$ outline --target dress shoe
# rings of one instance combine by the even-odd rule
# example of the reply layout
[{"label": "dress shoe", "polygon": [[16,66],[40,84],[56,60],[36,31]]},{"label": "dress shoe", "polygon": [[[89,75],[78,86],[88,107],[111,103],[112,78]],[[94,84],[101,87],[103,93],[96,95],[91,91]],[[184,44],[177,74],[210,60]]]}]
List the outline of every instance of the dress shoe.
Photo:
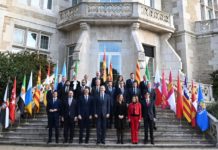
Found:
[{"label": "dress shoe", "polygon": [[101,143],[100,142],[96,142],[97,145]]},{"label": "dress shoe", "polygon": [[103,141],[100,143],[105,144],[105,142]]},{"label": "dress shoe", "polygon": [[51,140],[48,140],[47,143],[48,144],[52,142]]},{"label": "dress shoe", "polygon": [[154,143],[155,142],[151,141],[151,144],[154,145]]}]

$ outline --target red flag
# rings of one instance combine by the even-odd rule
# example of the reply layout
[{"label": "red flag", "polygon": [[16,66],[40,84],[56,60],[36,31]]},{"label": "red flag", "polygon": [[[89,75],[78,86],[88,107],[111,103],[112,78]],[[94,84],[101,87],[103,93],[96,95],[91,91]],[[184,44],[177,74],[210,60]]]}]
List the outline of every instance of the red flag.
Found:
[{"label": "red flag", "polygon": [[109,76],[110,81],[113,81],[113,70],[112,63],[110,63]]},{"label": "red flag", "polygon": [[192,80],[192,90],[191,97],[192,101],[191,106],[191,121],[192,127],[196,127],[196,121],[197,107],[197,100],[196,93],[196,89],[194,85],[194,83]]},{"label": "red flag", "polygon": [[177,96],[176,111],[176,115],[178,119],[181,119],[183,115],[183,100],[182,102],[183,98],[182,93],[182,89],[180,81],[180,76],[178,73],[177,88]]},{"label": "red flag", "polygon": [[11,98],[9,105],[9,117],[12,123],[16,122],[15,121],[15,117],[16,107],[16,77],[14,80],[13,87],[12,91]]},{"label": "red flag", "polygon": [[158,68],[157,66],[156,70],[154,84],[155,82],[155,88],[156,96],[155,105],[158,106],[161,104],[162,100],[161,88],[160,81],[160,77]]},{"label": "red flag", "polygon": [[140,67],[138,62],[137,61],[136,68],[136,81],[138,82],[138,86],[140,82]]},{"label": "red flag", "polygon": [[167,85],[166,84],[164,72],[162,74],[162,104],[161,105],[164,110],[167,106],[169,106],[167,99],[168,97]]},{"label": "red flag", "polygon": [[104,50],[103,63],[103,69],[102,67],[103,71],[103,77],[104,83],[107,79],[106,66],[106,50]]}]

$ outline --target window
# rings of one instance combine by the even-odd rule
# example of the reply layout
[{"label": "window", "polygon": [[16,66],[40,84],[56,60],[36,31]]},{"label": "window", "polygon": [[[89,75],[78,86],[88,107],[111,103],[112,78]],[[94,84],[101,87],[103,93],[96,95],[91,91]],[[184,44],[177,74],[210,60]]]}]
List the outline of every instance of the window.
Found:
[{"label": "window", "polygon": [[24,45],[24,40],[25,30],[17,28],[15,28],[13,38],[13,42],[19,45]]},{"label": "window", "polygon": [[152,46],[147,45],[143,44],[142,47],[143,45],[145,55],[147,60],[148,60],[147,63],[148,63],[148,67],[151,77],[154,76],[154,64],[155,66],[154,61],[154,54],[155,56],[154,51],[154,47]]},{"label": "window", "polygon": [[105,50],[106,58],[106,69],[107,73],[108,73],[110,65],[111,62],[113,69],[113,79],[116,80],[117,78],[121,73],[121,53],[120,55],[121,49],[121,41],[99,41],[99,56],[98,65],[99,71],[101,71],[102,72],[104,52]]},{"label": "window", "polygon": [[206,20],[204,19],[208,20],[216,18],[215,17],[215,11],[214,7],[215,8],[214,6],[216,5],[216,1],[214,0],[204,0],[204,1],[202,0],[201,3],[201,16],[202,20]]},{"label": "window", "polygon": [[72,6],[77,5],[79,2],[79,0],[72,0]]},{"label": "window", "polygon": [[100,2],[121,2],[121,0],[100,0]]},{"label": "window", "polygon": [[74,72],[75,64],[76,63],[73,58],[73,53],[76,45],[71,45],[73,46],[69,46],[68,49],[68,55],[67,62],[67,66],[68,70],[67,68],[68,72],[67,70],[68,76],[68,78],[69,76],[71,80],[72,77]]},{"label": "window", "polygon": [[213,19],[213,13],[212,9],[207,9],[208,13],[208,19]]},{"label": "window", "polygon": [[145,0],[144,4],[145,2],[145,5],[152,7],[153,3],[152,5],[152,0]]},{"label": "window", "polygon": [[36,48],[37,44],[37,33],[36,33],[29,31],[28,30],[27,37],[27,46],[34,48]]},{"label": "window", "polygon": [[39,9],[40,5],[40,0],[31,0],[31,6],[38,7]]},{"label": "window", "polygon": [[49,37],[44,35],[41,35],[40,44],[40,48],[46,50],[48,50],[49,42]]},{"label": "window", "polygon": [[44,0],[44,8],[47,9],[51,10],[52,8],[52,0]]},{"label": "window", "polygon": [[211,7],[212,7],[212,0],[208,0],[208,6]]}]

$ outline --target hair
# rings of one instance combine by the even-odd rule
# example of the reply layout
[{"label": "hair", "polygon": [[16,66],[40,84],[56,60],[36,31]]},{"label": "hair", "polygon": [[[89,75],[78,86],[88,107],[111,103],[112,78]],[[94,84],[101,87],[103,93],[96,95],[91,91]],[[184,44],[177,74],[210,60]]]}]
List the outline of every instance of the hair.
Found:
[{"label": "hair", "polygon": [[[123,94],[118,94],[116,100],[118,103],[119,101],[120,96],[123,96]],[[122,101],[123,103],[124,100],[124,96]]]}]

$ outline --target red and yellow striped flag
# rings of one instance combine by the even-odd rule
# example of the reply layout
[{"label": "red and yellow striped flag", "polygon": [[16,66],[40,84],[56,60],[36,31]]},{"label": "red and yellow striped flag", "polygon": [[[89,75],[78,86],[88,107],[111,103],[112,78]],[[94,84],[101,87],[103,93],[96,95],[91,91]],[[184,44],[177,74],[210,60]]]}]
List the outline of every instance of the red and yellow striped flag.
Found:
[{"label": "red and yellow striped flag", "polygon": [[103,81],[105,82],[107,79],[106,64],[106,53],[104,49],[103,63],[102,70],[103,68]]},{"label": "red and yellow striped flag", "polygon": [[113,70],[112,63],[110,63],[109,76],[109,80],[112,81],[113,81]]},{"label": "red and yellow striped flag", "polygon": [[183,114],[186,119],[190,124],[191,120],[191,105],[189,95],[187,81],[187,77],[185,77],[185,80],[183,90],[184,90],[183,97]]},{"label": "red and yellow striped flag", "polygon": [[191,121],[192,127],[196,127],[196,121],[197,107],[197,101],[196,90],[196,86],[195,88],[194,83],[192,80],[192,87],[191,92],[192,90],[191,97],[192,101],[191,108]]},{"label": "red and yellow striped flag", "polygon": [[36,106],[37,110],[37,112],[39,112],[40,104],[40,94],[41,80],[41,69],[40,67],[38,74],[37,81],[37,85],[35,89],[33,100]]},{"label": "red and yellow striped flag", "polygon": [[141,80],[140,77],[140,67],[138,62],[137,60],[136,69],[136,81],[138,82],[138,86]]}]

